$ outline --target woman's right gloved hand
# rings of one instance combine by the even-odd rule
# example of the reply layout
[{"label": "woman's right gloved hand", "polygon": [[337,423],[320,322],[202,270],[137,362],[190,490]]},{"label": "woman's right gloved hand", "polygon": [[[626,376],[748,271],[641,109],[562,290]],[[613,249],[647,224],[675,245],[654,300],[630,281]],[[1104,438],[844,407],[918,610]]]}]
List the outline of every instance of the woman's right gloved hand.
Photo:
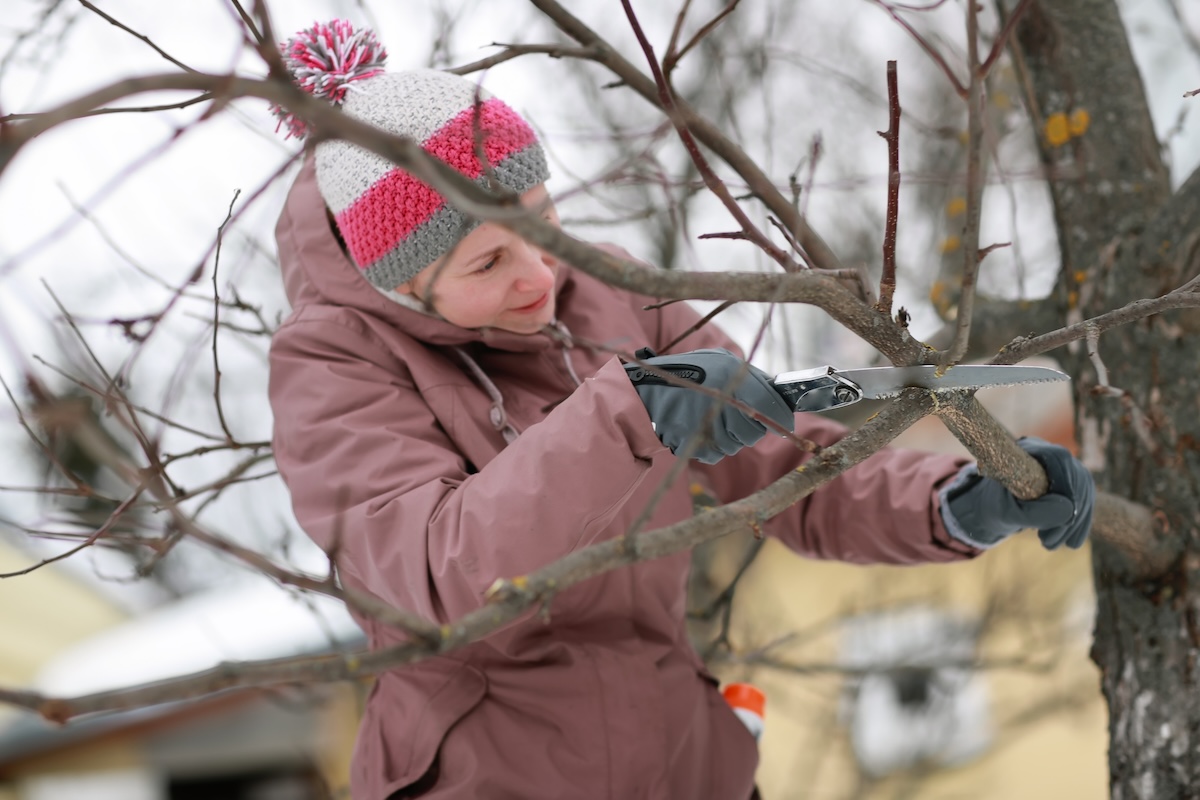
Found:
[{"label": "woman's right gloved hand", "polygon": [[[659,438],[675,454],[695,439],[690,457],[711,465],[760,440],[766,433],[766,426],[735,406],[683,385],[674,384],[635,363],[624,366],[648,412]],[[705,349],[667,356],[656,356],[647,348],[637,352],[640,361],[659,370],[729,396],[762,414],[790,432],[794,430],[794,413],[782,397],[773,387],[767,374],[725,349]]]}]

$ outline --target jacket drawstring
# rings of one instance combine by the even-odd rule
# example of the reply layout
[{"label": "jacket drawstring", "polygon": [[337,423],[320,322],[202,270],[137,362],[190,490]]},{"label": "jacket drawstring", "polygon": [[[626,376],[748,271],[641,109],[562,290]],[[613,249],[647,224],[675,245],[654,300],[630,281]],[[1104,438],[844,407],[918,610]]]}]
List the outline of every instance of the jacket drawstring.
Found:
[{"label": "jacket drawstring", "polygon": [[574,342],[570,332],[566,325],[559,320],[555,320],[553,324],[556,329],[562,336],[562,353],[564,362],[567,372],[574,383],[575,387],[580,387],[582,383],[575,369],[569,352],[574,346]]},{"label": "jacket drawstring", "polygon": [[[503,395],[474,359],[462,347],[453,347],[455,351],[478,383],[482,386],[491,399],[493,404],[488,417],[497,431],[500,432],[506,443],[510,444],[518,438],[519,433],[509,421],[504,406]],[[569,352],[574,345],[569,329],[560,321],[556,320],[553,324],[561,337],[563,361],[567,372],[576,387],[582,386],[582,382],[577,373]]]},{"label": "jacket drawstring", "polygon": [[499,390],[482,369],[461,347],[453,347],[455,351],[479,384],[483,387],[491,399],[493,404],[489,416],[490,420],[495,428],[502,436],[507,444],[511,444],[518,438],[519,433],[509,421],[504,406],[504,399]]}]

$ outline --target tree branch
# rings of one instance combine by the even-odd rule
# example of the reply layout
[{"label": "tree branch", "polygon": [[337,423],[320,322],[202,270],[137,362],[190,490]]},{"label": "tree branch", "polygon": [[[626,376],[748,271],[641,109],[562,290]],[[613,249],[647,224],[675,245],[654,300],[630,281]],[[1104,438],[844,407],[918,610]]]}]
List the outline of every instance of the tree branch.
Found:
[{"label": "tree branch", "polygon": [[452,650],[483,638],[564,590],[587,579],[624,566],[676,553],[738,530],[757,527],[887,445],[894,437],[936,408],[931,394],[912,388],[859,429],[753,495],[666,527],[629,537],[621,536],[574,552],[530,574],[496,581],[484,606],[439,629],[437,643],[413,642],[369,652],[222,664],[210,670],[135,687],[92,694],[70,699],[48,697],[40,693],[0,689],[0,700],[36,712],[49,720],[62,722],[85,713],[121,710],[205,695],[230,688],[275,686],[305,682],[356,679]]},{"label": "tree branch", "polygon": [[[745,180],[750,191],[762,201],[793,233],[818,268],[832,270],[844,268],[834,253],[818,234],[810,228],[798,211],[751,158],[712,124],[683,101],[677,101],[677,109],[683,121],[696,138],[730,166]],[[580,20],[571,14],[557,0],[529,0],[532,4],[549,17],[561,30],[584,46],[597,48],[601,54],[597,61],[607,67],[624,83],[649,102],[658,106],[658,91],[654,81],[646,76]]]},{"label": "tree branch", "polygon": [[899,163],[899,143],[901,108],[898,95],[896,61],[888,60],[886,72],[889,112],[889,126],[886,132],[878,132],[887,141],[889,170],[888,175],[887,207],[879,299],[874,307],[883,314],[890,317],[896,283],[896,262],[895,258],[898,215],[899,193],[901,178]]},{"label": "tree branch", "polygon": [[[936,413],[950,431],[976,458],[981,474],[999,481],[1018,497],[1031,499],[1046,493],[1048,486],[1045,472],[1037,460],[1020,448],[1009,433],[968,393],[942,398]],[[1179,538],[1161,537],[1153,524],[1151,510],[1134,502],[1103,492],[1098,491],[1091,536],[1119,556],[1129,575],[1136,578],[1147,578],[1162,574],[1178,557],[1184,544]]]}]

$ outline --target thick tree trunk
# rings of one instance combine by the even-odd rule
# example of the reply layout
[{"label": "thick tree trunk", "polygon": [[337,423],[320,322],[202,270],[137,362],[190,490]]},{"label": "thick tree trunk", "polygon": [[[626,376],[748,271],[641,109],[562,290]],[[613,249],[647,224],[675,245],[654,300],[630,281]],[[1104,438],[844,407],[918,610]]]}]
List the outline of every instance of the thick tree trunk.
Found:
[{"label": "thick tree trunk", "polygon": [[[1166,573],[1149,580],[1129,581],[1116,553],[1096,542],[1093,551],[1098,611],[1092,657],[1099,666],[1110,711],[1110,773],[1112,797],[1124,800],[1198,797],[1200,791],[1200,694],[1197,689],[1200,622],[1196,617],[1200,586],[1195,535],[1200,519],[1200,379],[1191,312],[1172,312],[1111,332],[1098,343],[1111,391],[1101,388],[1100,372],[1082,344],[1062,356],[1074,377],[1080,437],[1093,456],[1098,486],[1151,508],[1166,534],[1184,540],[1183,556]],[[1172,197],[1141,83],[1114,0],[1036,0],[1020,23],[1011,50],[1024,77],[1055,204],[1063,267],[1054,299],[1065,319],[1086,318],[1139,298],[1160,295],[1196,275],[1200,185],[1197,175]],[[1068,142],[1046,134],[1048,119],[1061,112],[1074,122]]]}]

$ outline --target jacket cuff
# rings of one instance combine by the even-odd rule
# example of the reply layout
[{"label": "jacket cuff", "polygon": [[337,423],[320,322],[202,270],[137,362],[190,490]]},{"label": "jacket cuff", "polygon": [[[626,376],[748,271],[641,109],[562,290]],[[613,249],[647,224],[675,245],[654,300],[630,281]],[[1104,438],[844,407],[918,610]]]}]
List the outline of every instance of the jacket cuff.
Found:
[{"label": "jacket cuff", "polygon": [[948,535],[958,543],[966,545],[972,550],[973,554],[990,549],[1004,540],[999,540],[990,544],[985,544],[975,541],[963,528],[953,513],[949,504],[950,496],[958,489],[970,483],[978,477],[978,469],[976,463],[969,463],[963,467],[951,481],[938,490],[938,507],[942,522]]},{"label": "jacket cuff", "polygon": [[621,409],[616,412],[631,452],[637,458],[649,460],[670,450],[659,440],[647,410],[619,359],[614,357],[602,367],[592,379],[603,384],[611,384],[621,399]]}]

